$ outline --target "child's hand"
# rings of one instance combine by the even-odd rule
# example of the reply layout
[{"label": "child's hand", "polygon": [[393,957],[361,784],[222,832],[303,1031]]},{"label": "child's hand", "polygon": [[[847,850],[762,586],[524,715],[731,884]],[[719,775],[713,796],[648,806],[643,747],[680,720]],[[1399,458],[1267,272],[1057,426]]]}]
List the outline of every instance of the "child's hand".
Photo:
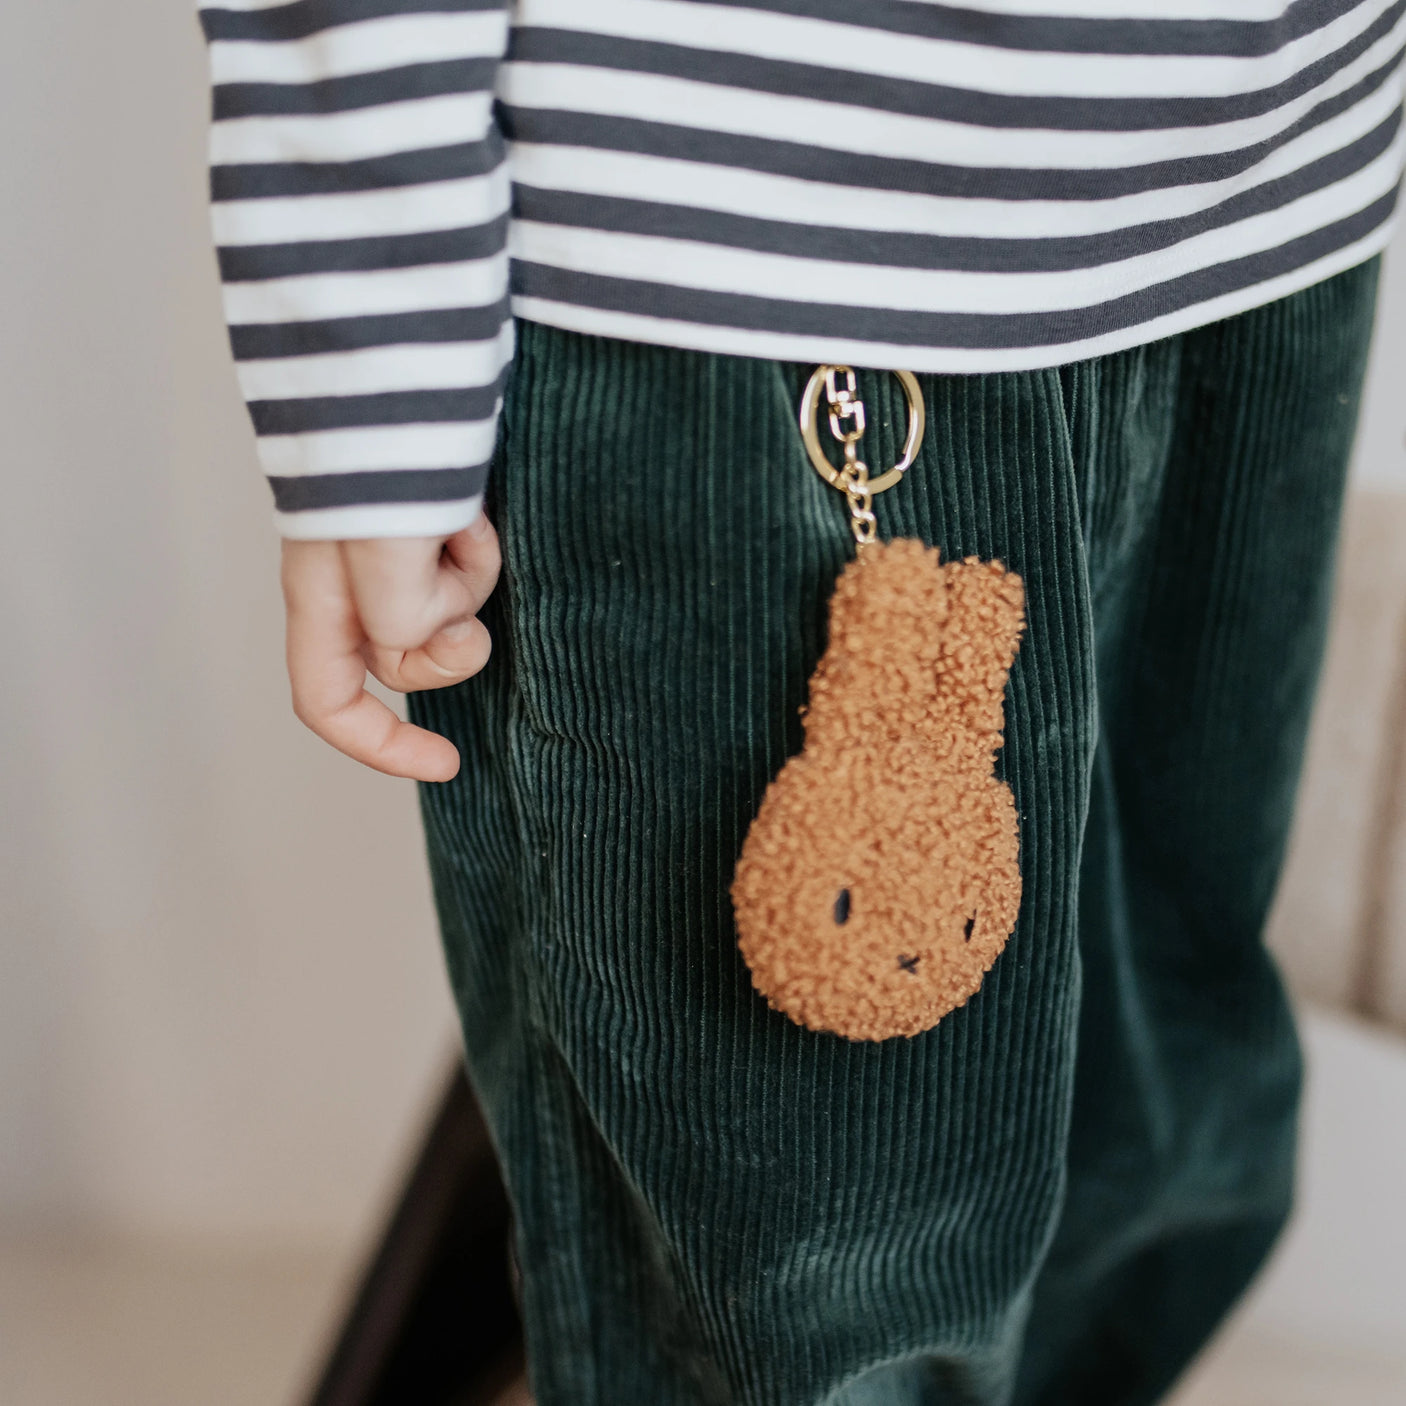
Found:
[{"label": "child's hand", "polygon": [[495,586],[501,564],[497,534],[484,516],[452,537],[283,542],[282,582],[287,611],[287,660],[295,715],[315,733],[354,759],[388,774],[426,781],[448,781],[459,769],[458,749],[444,737],[402,721],[364,687],[367,670],[390,689],[405,692],[444,687],[476,674],[487,661],[491,646],[486,628],[474,617]]}]

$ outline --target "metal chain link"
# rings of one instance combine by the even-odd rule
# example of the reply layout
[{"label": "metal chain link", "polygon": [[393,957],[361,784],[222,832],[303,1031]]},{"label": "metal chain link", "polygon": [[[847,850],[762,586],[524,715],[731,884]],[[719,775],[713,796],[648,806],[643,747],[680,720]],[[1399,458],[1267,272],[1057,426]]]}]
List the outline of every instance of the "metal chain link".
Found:
[{"label": "metal chain link", "polygon": [[[864,403],[858,394],[856,377],[852,368],[832,365],[826,370],[825,385],[831,434],[842,443],[844,462],[838,473],[838,485],[846,494],[850,511],[851,527],[857,546],[862,548],[876,539],[877,520],[872,508],[873,496],[868,487],[869,477],[867,465],[858,458],[858,443],[865,433],[866,419]],[[844,376],[843,386],[836,379]]]}]

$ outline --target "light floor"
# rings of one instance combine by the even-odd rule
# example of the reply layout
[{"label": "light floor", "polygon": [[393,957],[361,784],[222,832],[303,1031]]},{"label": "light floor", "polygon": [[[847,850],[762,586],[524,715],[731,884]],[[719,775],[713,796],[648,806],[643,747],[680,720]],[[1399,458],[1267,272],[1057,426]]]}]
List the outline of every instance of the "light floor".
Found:
[{"label": "light floor", "polygon": [[[114,1241],[11,1239],[0,1238],[0,1402],[5,1406],[296,1406],[343,1304],[350,1256],[312,1250],[257,1256],[207,1249]],[[1335,1017],[1313,1015],[1305,1022],[1314,1076],[1308,1106],[1301,1215],[1260,1287],[1168,1406],[1406,1406],[1406,1082],[1406,1046]],[[530,1406],[521,1390],[501,1406]]]},{"label": "light floor", "polygon": [[340,1302],[344,1255],[317,1251],[246,1256],[229,1251],[106,1240],[8,1239],[0,1242],[0,1402],[5,1406],[290,1406],[299,1399],[320,1341]]}]

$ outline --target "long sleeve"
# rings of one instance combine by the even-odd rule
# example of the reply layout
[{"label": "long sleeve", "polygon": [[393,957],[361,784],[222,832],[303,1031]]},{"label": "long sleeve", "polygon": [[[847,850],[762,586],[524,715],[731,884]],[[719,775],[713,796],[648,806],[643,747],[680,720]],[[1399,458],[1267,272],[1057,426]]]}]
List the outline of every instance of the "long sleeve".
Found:
[{"label": "long sleeve", "polygon": [[301,539],[449,534],[473,520],[479,509],[514,334],[508,308],[507,232],[510,192],[504,145],[493,114],[495,77],[507,43],[509,0],[231,0],[199,7],[212,65],[213,107],[210,146],[212,213],[232,349],[283,535]]}]

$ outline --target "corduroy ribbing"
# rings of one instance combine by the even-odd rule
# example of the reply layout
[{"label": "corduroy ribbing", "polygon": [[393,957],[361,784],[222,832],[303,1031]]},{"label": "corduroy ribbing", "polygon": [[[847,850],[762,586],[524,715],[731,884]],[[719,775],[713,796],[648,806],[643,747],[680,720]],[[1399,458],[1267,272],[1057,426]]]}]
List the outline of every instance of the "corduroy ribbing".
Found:
[{"label": "corduroy ribbing", "polygon": [[[1153,1401],[1254,1270],[1285,1211],[1298,1074],[1293,1028],[1258,937],[1279,860],[1321,640],[1334,530],[1371,313],[1376,265],[1365,265],[1280,303],[1184,336],[1060,370],[922,379],[930,430],[916,466],[877,503],[881,531],[1005,561],[1026,580],[1028,627],[1010,682],[1001,770],[1017,798],[1025,898],[1015,935],[975,999],[923,1036],[868,1046],[804,1030],[765,1006],[739,957],[726,889],[764,787],[802,740],[798,708],[822,648],[828,592],[851,547],[842,499],[807,466],[792,415],[808,367],[612,341],[524,323],[488,503],[504,545],[505,577],[486,614],[496,653],[477,680],[412,699],[415,720],[453,737],[466,758],[456,781],[421,790],[436,894],[472,1075],[490,1119],[516,1210],[532,1377],[539,1406],[846,1406]],[[884,373],[861,373],[872,466],[896,459],[905,424],[901,389]]]}]

